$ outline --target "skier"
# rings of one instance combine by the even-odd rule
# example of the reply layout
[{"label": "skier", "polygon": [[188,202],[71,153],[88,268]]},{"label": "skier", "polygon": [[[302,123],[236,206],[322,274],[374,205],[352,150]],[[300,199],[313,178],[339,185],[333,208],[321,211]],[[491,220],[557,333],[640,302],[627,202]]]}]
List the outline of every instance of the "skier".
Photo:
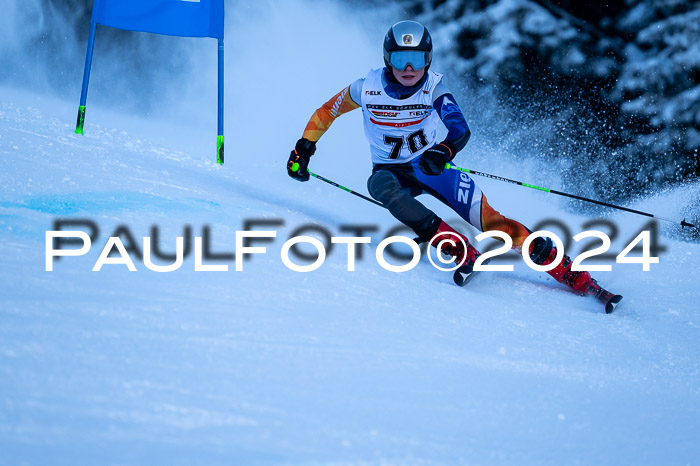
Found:
[{"label": "skier", "polygon": [[[470,129],[455,99],[442,80],[442,75],[430,69],[433,48],[431,36],[424,26],[414,21],[401,21],[391,27],[384,39],[383,52],[385,68],[374,69],[342,90],[314,112],[289,158],[287,168],[289,176],[298,181],[308,181],[310,176],[307,167],[316,150],[316,143],[340,115],[362,106],[365,135],[370,145],[373,169],[367,183],[370,195],[385,206],[395,218],[412,229],[417,234],[419,242],[428,242],[437,247],[447,233],[463,241],[443,242],[441,250],[455,258],[457,264],[464,262],[455,275],[455,282],[461,286],[472,277],[474,263],[480,254],[468,240],[415,198],[421,194],[430,194],[448,206],[479,231],[501,230],[512,238],[514,249],[521,250],[523,243],[531,231],[520,223],[504,216],[490,206],[484,193],[466,173],[444,168],[465,147],[470,137]],[[571,270],[572,261],[565,255],[559,264],[548,272],[556,281],[567,285],[580,294],[594,296],[606,306],[606,312],[612,312],[622,297],[606,291],[586,272]],[[531,244],[529,256],[537,265],[550,265],[556,257],[557,250],[550,238],[538,237]],[[449,132],[443,141],[437,142],[437,130],[440,119]]]}]

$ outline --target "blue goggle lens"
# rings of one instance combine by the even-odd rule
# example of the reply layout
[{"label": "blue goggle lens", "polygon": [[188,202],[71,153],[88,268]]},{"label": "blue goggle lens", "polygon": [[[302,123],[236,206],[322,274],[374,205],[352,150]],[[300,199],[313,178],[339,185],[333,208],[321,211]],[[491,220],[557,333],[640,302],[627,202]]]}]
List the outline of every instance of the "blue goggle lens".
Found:
[{"label": "blue goggle lens", "polygon": [[390,63],[395,69],[405,70],[410,64],[414,70],[419,70],[425,68],[426,64],[426,53],[419,51],[398,51],[390,54]]}]

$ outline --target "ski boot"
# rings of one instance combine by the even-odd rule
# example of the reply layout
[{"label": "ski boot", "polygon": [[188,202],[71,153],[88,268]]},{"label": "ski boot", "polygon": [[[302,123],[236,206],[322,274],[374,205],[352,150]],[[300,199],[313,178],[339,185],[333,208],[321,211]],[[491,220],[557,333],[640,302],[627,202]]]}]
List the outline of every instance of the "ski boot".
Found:
[{"label": "ski boot", "polygon": [[[471,280],[475,274],[474,269],[474,264],[481,253],[472,246],[467,237],[459,233],[442,220],[440,224],[429,244],[437,248],[442,241],[442,246],[439,250],[444,253],[455,258],[455,264],[463,264],[454,271],[453,278],[454,282],[459,286],[463,286]],[[463,243],[459,239],[465,241]]]},{"label": "ski boot", "polygon": [[[592,296],[602,303],[605,307],[605,312],[609,314],[613,312],[623,297],[620,295],[616,295],[606,290],[598,284],[596,280],[592,278],[589,272],[585,271],[571,271],[572,262],[568,255],[564,255],[560,263],[553,269],[547,272],[551,276],[558,282],[567,285],[582,296]],[[538,237],[533,242],[530,248],[530,258],[535,264],[542,265],[548,265],[552,263],[556,257],[557,251],[550,238],[544,237]]]}]

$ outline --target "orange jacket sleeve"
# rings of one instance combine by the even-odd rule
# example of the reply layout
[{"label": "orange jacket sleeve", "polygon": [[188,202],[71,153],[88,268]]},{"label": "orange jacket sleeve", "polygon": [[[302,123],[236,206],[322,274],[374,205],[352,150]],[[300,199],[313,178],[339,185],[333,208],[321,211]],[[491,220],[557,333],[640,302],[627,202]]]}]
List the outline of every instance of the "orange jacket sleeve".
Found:
[{"label": "orange jacket sleeve", "polygon": [[350,86],[348,86],[330,99],[314,112],[309,121],[303,133],[303,137],[310,141],[316,142],[329,128],[335,119],[341,115],[360,107],[357,103],[353,101],[350,95]]}]

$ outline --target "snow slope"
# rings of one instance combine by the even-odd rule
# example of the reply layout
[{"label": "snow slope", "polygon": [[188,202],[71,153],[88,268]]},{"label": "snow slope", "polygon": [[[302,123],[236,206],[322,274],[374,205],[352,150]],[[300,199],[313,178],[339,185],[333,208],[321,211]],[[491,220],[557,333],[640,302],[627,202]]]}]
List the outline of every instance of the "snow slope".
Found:
[{"label": "snow slope", "polygon": [[[265,108],[248,107],[227,126],[227,163],[215,165],[212,125],[114,113],[89,100],[84,137],[72,133],[77,102],[58,99],[47,93],[0,87],[0,428],[0,464],[697,464],[700,457],[700,246],[661,236],[665,251],[647,273],[638,265],[614,265],[613,272],[594,272],[602,284],[626,297],[614,315],[605,315],[597,302],[574,295],[542,273],[533,272],[512,256],[516,271],[484,273],[463,290],[423,259],[415,269],[399,274],[383,270],[373,257],[378,243],[395,224],[385,211],[319,181],[300,184],[285,176],[285,160],[311,110],[344,84],[308,85],[305,106],[274,115],[275,134],[258,124]],[[210,226],[213,253],[233,253],[235,233],[251,218],[283,221],[266,253],[253,256],[238,273],[232,260],[207,261],[229,265],[229,272],[195,272],[192,254],[178,272],[154,273],[135,258],[136,273],[116,264],[91,272],[108,235],[123,224],[139,242],[157,224],[163,251],[174,252],[175,239],[189,224],[197,237]],[[342,225],[377,225],[356,272],[347,272],[345,251],[337,246],[320,269],[309,274],[290,271],[280,260],[281,245],[297,227],[312,223],[343,237]],[[357,111],[338,121],[320,145],[311,169],[362,192],[370,168]],[[494,207],[531,225],[551,217],[561,220],[577,234],[589,218],[576,215],[562,200],[531,190],[477,178]],[[45,271],[45,233],[56,219],[90,219],[101,232],[87,256],[57,260],[53,272]],[[468,148],[456,159],[460,165],[556,188],[558,177],[527,161],[516,167],[507,154],[482,154]],[[675,219],[699,187],[691,185],[634,205]],[[619,252],[648,220],[614,212],[607,217],[620,228],[611,250]],[[426,200],[446,218],[455,218],[437,203]]]},{"label": "snow slope", "polygon": [[[0,214],[0,279],[2,294],[0,352],[0,449],[6,464],[173,463],[297,464],[600,463],[692,464],[698,459],[699,395],[698,245],[661,238],[668,249],[648,273],[636,265],[616,265],[613,273],[597,273],[606,286],[627,297],[615,315],[605,315],[597,302],[573,295],[551,280],[518,264],[515,272],[486,273],[465,290],[452,286],[448,275],[434,269],[423,259],[417,268],[400,275],[383,270],[372,257],[379,233],[355,272],[346,271],[346,254],[336,249],[318,271],[305,274],[289,271],[277,252],[294,227],[315,222],[337,234],[341,224],[378,222],[381,234],[393,224],[384,211],[315,180],[303,185],[285,178],[283,140],[279,152],[264,154],[271,168],[263,178],[242,170],[234,152],[224,167],[214,165],[210,151],[180,152],[175,144],[150,141],[145,134],[163,135],[141,120],[133,132],[91,123],[85,137],[72,134],[72,105],[3,88],[0,118],[3,193]],[[162,250],[174,251],[174,239],[188,223],[199,236],[204,225],[211,226],[214,252],[233,252],[235,232],[245,219],[282,219],[285,223],[266,255],[257,255],[238,273],[230,260],[230,272],[194,272],[192,255],[176,273],[155,273],[136,260],[137,273],[115,264],[90,272],[109,232],[122,223],[140,240],[154,223],[162,229]],[[103,232],[87,258],[62,258],[51,273],[44,271],[44,235],[56,218],[93,219]],[[548,210],[573,225],[583,223],[541,194],[482,184],[496,204],[511,212]],[[631,236],[639,225],[621,215],[623,236]],[[359,179],[328,169],[339,181],[361,187]]]}]

